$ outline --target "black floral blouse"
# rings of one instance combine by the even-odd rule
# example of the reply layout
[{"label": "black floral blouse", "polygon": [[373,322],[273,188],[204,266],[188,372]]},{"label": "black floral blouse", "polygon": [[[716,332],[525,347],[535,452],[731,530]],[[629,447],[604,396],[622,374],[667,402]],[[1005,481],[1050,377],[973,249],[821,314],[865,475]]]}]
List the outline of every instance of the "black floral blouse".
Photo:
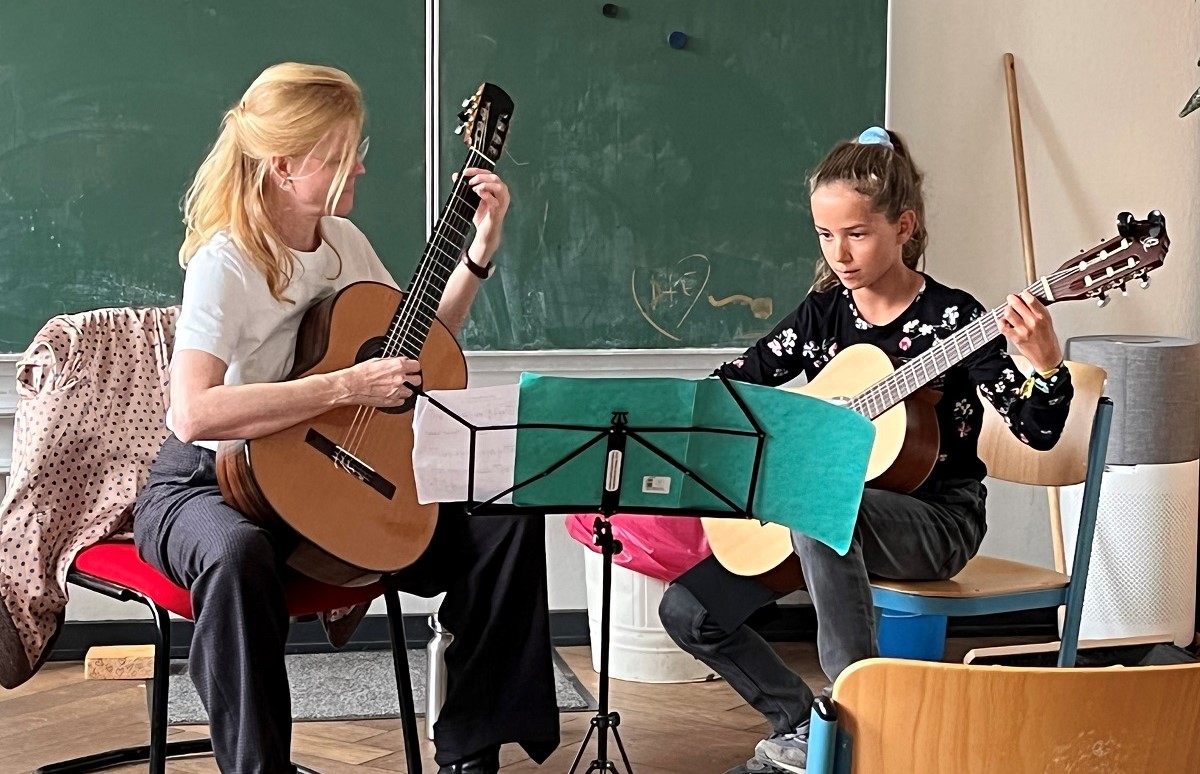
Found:
[{"label": "black floral blouse", "polygon": [[[730,379],[774,386],[785,383],[803,373],[810,381],[842,349],[861,342],[874,345],[901,363],[922,354],[938,339],[944,338],[986,312],[983,306],[967,292],[946,287],[926,275],[924,285],[908,309],[887,325],[874,325],[859,316],[850,292],[841,286],[807,295],[801,305],[741,356],[716,370]],[[935,409],[942,434],[939,459],[926,484],[964,478],[982,480],[987,471],[977,452],[983,409],[975,388],[992,403],[1018,439],[1036,449],[1049,449],[1057,442],[1065,422],[1073,390],[1069,373],[1065,367],[1046,380],[1036,373],[1028,380],[1006,351],[1006,340],[999,336],[929,384],[943,394]]]}]

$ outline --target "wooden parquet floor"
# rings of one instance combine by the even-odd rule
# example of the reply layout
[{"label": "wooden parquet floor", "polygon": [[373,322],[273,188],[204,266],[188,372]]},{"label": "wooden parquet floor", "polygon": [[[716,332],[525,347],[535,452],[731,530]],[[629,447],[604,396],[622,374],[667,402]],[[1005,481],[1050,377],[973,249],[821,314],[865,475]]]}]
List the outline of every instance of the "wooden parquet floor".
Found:
[{"label": "wooden parquet floor", "polygon": [[[147,743],[146,690],[142,681],[84,681],[80,662],[50,663],[25,685],[13,691],[0,691],[0,774],[21,774],[47,763],[119,747]],[[747,758],[766,730],[765,721],[722,681],[684,684],[645,684],[611,681],[611,707],[621,713],[620,732],[637,774],[719,774]],[[301,722],[294,726],[293,759],[324,774],[389,774],[407,770],[398,720],[365,720],[349,722]],[[542,768],[535,765],[518,747],[505,746],[501,761],[504,774],[535,772],[567,773],[589,725],[591,713],[561,714],[562,743]],[[825,684],[812,643],[791,643],[778,646],[781,656],[815,688]],[[559,649],[577,676],[597,696],[598,683],[587,647]],[[168,762],[168,771],[183,774],[214,774],[218,770],[211,756]],[[959,660],[969,648],[1006,640],[951,640],[947,660]],[[418,720],[426,774],[436,773],[432,743],[424,740],[423,720]],[[169,738],[175,740],[201,737],[206,727],[172,727]],[[594,738],[584,754],[581,773],[597,753]],[[115,774],[145,772],[143,765],[109,769]]]}]

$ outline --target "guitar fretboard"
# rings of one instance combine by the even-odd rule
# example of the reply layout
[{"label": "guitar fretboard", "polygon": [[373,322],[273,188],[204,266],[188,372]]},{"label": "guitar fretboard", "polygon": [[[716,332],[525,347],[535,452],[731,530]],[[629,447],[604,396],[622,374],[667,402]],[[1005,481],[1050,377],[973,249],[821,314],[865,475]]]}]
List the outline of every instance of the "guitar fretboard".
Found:
[{"label": "guitar fretboard", "polygon": [[[1008,305],[1002,305],[982,315],[946,338],[937,341],[925,352],[909,361],[889,375],[852,398],[849,403],[850,408],[870,419],[874,419],[919,390],[958,363],[964,360],[1001,334],[999,319]],[[1047,301],[1040,282],[1025,288],[1041,301]]]},{"label": "guitar fretboard", "polygon": [[472,166],[493,171],[494,162],[475,148],[470,148],[468,157],[440,214],[406,292],[404,299],[388,330],[383,351],[383,356],[401,356],[416,359],[423,348],[434,319],[447,282],[459,261],[480,200],[470,187],[462,170]]}]

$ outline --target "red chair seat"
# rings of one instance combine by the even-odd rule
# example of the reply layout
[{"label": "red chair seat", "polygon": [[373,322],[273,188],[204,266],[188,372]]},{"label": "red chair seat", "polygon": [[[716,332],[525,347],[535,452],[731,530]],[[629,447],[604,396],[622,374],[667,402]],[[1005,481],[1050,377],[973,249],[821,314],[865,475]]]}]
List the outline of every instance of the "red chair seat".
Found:
[{"label": "red chair seat", "polygon": [[[140,558],[134,545],[124,541],[106,541],[85,549],[76,557],[74,568],[80,573],[141,593],[166,610],[189,619],[193,617],[190,594],[187,590],[175,584]],[[285,586],[289,615],[294,617],[310,615],[371,601],[385,592],[381,583],[358,587],[331,586],[294,573],[289,576]]]}]

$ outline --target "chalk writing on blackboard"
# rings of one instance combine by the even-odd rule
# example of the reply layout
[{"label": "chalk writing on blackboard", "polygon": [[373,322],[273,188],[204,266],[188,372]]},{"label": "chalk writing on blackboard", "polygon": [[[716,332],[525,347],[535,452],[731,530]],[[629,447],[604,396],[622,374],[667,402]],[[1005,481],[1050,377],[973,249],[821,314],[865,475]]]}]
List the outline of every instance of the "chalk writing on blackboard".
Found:
[{"label": "chalk writing on blackboard", "polygon": [[691,254],[666,267],[645,269],[641,268],[634,269],[631,276],[631,289],[635,305],[642,316],[659,333],[675,341],[683,340],[673,332],[681,329],[707,286],[711,273],[711,265],[707,256],[700,254]]},{"label": "chalk writing on blackboard", "polygon": [[773,299],[769,297],[753,297],[743,294],[735,294],[719,299],[710,294],[708,298],[709,304],[717,309],[732,303],[743,304],[749,307],[753,316],[758,319],[769,319],[773,313]]}]

